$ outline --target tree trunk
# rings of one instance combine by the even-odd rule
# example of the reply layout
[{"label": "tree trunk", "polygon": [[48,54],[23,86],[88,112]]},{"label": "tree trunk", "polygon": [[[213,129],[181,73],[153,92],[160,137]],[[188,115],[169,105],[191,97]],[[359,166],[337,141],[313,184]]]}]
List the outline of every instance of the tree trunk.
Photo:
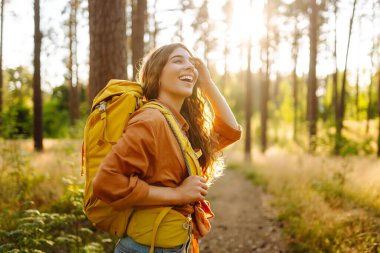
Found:
[{"label": "tree trunk", "polygon": [[221,92],[224,94],[226,90],[226,86],[228,82],[228,75],[229,77],[228,68],[228,58],[229,50],[227,44],[227,38],[225,38],[224,55],[224,69],[223,76],[220,88]]},{"label": "tree trunk", "polygon": [[368,134],[369,130],[370,120],[372,117],[372,98],[373,80],[372,72],[372,68],[371,66],[370,77],[370,84],[368,88],[368,98],[367,111],[366,128],[366,134]]},{"label": "tree trunk", "polygon": [[[346,82],[347,66],[349,51],[350,43],[352,28],[353,21],[355,13],[355,9],[357,0],[354,0],[351,18],[350,20],[349,31],[347,47],[346,51],[345,64],[345,68],[344,68],[342,84],[341,91],[341,97],[339,107],[340,114],[339,112],[338,127],[338,136],[340,137],[343,135],[341,134],[343,127],[343,123],[345,115],[345,106],[346,86]],[[341,147],[341,143],[338,147],[339,151]]]},{"label": "tree trunk", "polygon": [[378,147],[377,152],[377,156],[380,157],[380,68],[379,66],[378,73],[378,80],[377,78],[378,82],[378,134],[377,145]]},{"label": "tree trunk", "polygon": [[176,32],[175,34],[179,41],[184,41],[184,38],[183,33],[184,35],[183,29],[184,31],[183,22],[183,18],[185,15],[185,9],[183,9],[181,8],[182,13],[181,13],[179,18],[178,21],[177,20],[175,27],[176,25]]},{"label": "tree trunk", "polygon": [[199,36],[195,42],[195,48],[203,47],[204,51],[203,52],[203,56],[206,64],[210,63],[209,60],[209,53],[216,47],[215,38],[213,34],[213,30],[214,24],[210,18],[208,0],[204,0],[198,11],[198,12],[192,26],[194,30],[194,34],[199,34]]},{"label": "tree trunk", "polygon": [[309,149],[312,153],[315,150],[316,146],[315,140],[317,132],[317,125],[318,103],[316,95],[317,85],[316,71],[317,55],[318,33],[318,27],[319,7],[316,2],[316,0],[311,0],[310,26],[310,58],[309,67],[308,90],[308,107],[309,135]]},{"label": "tree trunk", "polygon": [[295,18],[294,27],[293,47],[292,50],[293,64],[294,66],[292,74],[293,84],[293,106],[294,110],[293,127],[293,139],[296,143],[298,140],[297,136],[298,128],[298,124],[297,126],[298,120],[298,85],[297,74],[296,69],[297,71],[298,55],[298,49],[299,51],[298,45],[299,33],[297,23],[298,25],[298,22],[297,17]]},{"label": "tree trunk", "polygon": [[267,148],[267,130],[268,106],[267,108],[268,102],[269,92],[270,80],[269,76],[270,66],[269,52],[270,46],[269,37],[269,33],[270,9],[269,2],[267,2],[266,9],[266,28],[265,55],[266,53],[265,60],[266,61],[265,68],[266,66],[265,73],[265,81],[261,83],[261,150],[264,154]]},{"label": "tree trunk", "polygon": [[71,125],[75,125],[75,124],[80,117],[80,112],[79,108],[80,104],[80,97],[79,95],[80,89],[78,77],[77,49],[77,11],[79,7],[78,0],[70,0],[69,36],[69,50],[70,50],[68,67],[69,73],[68,81],[70,94],[69,98],[69,102],[70,120]]},{"label": "tree trunk", "polygon": [[145,26],[147,7],[147,0],[132,0],[132,52],[133,74],[133,78],[135,81],[139,68],[140,62],[144,56],[144,38]]},{"label": "tree trunk", "polygon": [[248,45],[247,67],[246,76],[247,74],[246,81],[246,85],[245,106],[245,111],[246,127],[245,134],[246,132],[245,147],[245,161],[250,163],[251,161],[251,127],[252,105],[252,86],[251,65],[251,41],[249,38]]},{"label": "tree trunk", "polygon": [[[273,92],[273,99],[275,106],[275,111],[279,113],[280,107],[279,94],[280,86],[282,79],[281,73],[277,71],[276,75],[276,79]],[[279,119],[274,119],[274,132],[275,130],[274,138],[274,142],[277,143],[278,143],[279,137]],[[269,97],[271,97],[270,95]]]},{"label": "tree trunk", "polygon": [[40,62],[41,46],[42,34],[40,30],[40,4],[39,0],[34,0],[34,21],[35,25],[34,34],[34,64],[33,87],[33,107],[34,115],[33,120],[34,124],[33,127],[34,147],[35,151],[43,151],[43,130],[42,107],[42,102],[40,70]]},{"label": "tree trunk", "polygon": [[153,25],[153,30],[151,34],[152,39],[151,44],[152,42],[152,48],[156,48],[157,46],[157,36],[159,32],[160,28],[159,29],[159,24],[156,17],[157,8],[157,4],[158,0],[155,0],[154,3],[153,7],[153,12],[151,16],[153,19],[154,27]]},{"label": "tree trunk", "polygon": [[89,101],[91,105],[93,99],[100,90],[107,84],[110,79],[126,79],[126,12],[126,4],[125,0],[104,1],[93,0],[89,0],[89,17],[90,39],[90,62],[89,95]]},{"label": "tree trunk", "polygon": [[232,17],[233,5],[231,0],[227,0],[223,6],[224,19],[223,20],[225,24],[224,45],[224,53],[223,51],[224,59],[224,70],[223,77],[220,88],[223,94],[226,90],[226,84],[227,86],[229,76],[228,69],[228,57],[230,52],[228,42],[229,42]]},{"label": "tree trunk", "polygon": [[79,71],[78,56],[77,52],[78,48],[78,35],[77,31],[78,23],[78,17],[77,17],[80,4],[81,0],[74,0],[76,6],[74,16],[75,16],[74,23],[74,40],[75,48],[74,46],[75,52],[74,57],[75,75],[76,87],[73,95],[75,99],[73,105],[74,109],[73,116],[75,120],[79,120],[80,118],[80,101],[81,85],[79,79]]},{"label": "tree trunk", "polygon": [[359,86],[360,76],[360,71],[358,66],[357,71],[357,73],[355,85],[355,106],[356,120],[359,121],[359,100],[360,90]]},{"label": "tree trunk", "polygon": [[[368,98],[367,113],[366,132],[368,135],[370,126],[370,121],[373,117],[372,98],[372,92],[374,84],[373,84],[376,73],[375,68],[376,68],[374,60],[374,55],[376,50],[376,46],[375,35],[374,33],[373,37],[371,54],[370,55],[371,60],[370,75],[370,84],[368,90]],[[376,3],[377,2],[373,1],[372,10],[372,24],[375,28],[376,8]]]},{"label": "tree trunk", "polygon": [[338,9],[337,0],[334,0],[334,24],[335,22],[334,29],[334,50],[333,55],[335,66],[335,71],[333,74],[333,100],[332,98],[334,108],[335,116],[335,126],[336,130],[335,139],[335,144],[334,151],[336,155],[339,153],[341,140],[341,133],[339,130],[339,122],[341,111],[340,113],[339,102],[340,98],[338,90],[338,76],[337,55],[337,17]]},{"label": "tree trunk", "polygon": [[[359,85],[360,79],[360,64],[358,64],[356,73],[357,71],[355,86],[355,106],[356,120],[359,121],[359,101],[360,89]],[[358,49],[356,50],[360,51],[362,46],[360,42],[362,36],[361,17],[359,16],[358,24],[359,30],[359,38]],[[360,62],[360,56],[359,54],[359,59],[356,60],[359,62]]]},{"label": "tree trunk", "polygon": [[1,0],[1,7],[0,12],[1,10],[0,16],[1,20],[0,31],[0,138],[2,135],[2,122],[3,104],[3,68],[2,64],[3,60],[3,53],[2,55],[3,49],[3,32],[4,14],[4,10],[5,0]]}]

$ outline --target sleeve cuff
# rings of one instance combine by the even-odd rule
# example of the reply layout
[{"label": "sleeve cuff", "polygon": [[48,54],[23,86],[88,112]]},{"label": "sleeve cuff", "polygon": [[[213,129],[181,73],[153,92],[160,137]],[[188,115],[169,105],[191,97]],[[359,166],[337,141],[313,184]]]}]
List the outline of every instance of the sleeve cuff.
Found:
[{"label": "sleeve cuff", "polygon": [[131,207],[136,203],[140,202],[148,196],[149,192],[149,184],[146,182],[142,180],[137,177],[135,177],[136,183],[136,185],[133,190],[128,196],[113,203],[112,204],[115,210],[123,210],[129,207]]},{"label": "sleeve cuff", "polygon": [[217,115],[216,115],[214,119],[214,131],[225,138],[234,141],[236,141],[240,139],[242,132],[242,128],[239,124],[238,126],[238,129],[232,127],[225,122],[222,118]]}]

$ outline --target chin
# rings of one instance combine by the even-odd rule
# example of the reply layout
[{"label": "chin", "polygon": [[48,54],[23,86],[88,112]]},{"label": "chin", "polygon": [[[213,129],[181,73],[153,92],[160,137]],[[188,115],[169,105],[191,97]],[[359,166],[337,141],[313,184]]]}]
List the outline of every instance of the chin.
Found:
[{"label": "chin", "polygon": [[190,97],[192,95],[193,91],[192,89],[187,91],[182,91],[178,93],[178,95],[183,96],[185,98]]}]

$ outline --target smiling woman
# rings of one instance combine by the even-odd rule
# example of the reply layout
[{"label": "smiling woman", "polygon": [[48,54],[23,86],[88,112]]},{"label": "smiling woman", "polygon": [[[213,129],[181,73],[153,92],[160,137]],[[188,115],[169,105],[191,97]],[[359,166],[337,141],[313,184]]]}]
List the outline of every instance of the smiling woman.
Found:
[{"label": "smiling woman", "polygon": [[[166,114],[172,114],[181,130],[188,139],[187,147],[178,144],[176,137],[161,111],[148,106],[143,107],[132,114],[127,124],[123,135],[103,161],[93,181],[93,191],[95,196],[120,211],[130,208],[135,208],[127,229],[127,236],[121,239],[115,249],[116,253],[128,250],[142,253],[169,252],[199,252],[198,240],[206,235],[210,230],[209,218],[214,217],[205,199],[210,181],[215,177],[218,151],[239,139],[241,131],[229,106],[213,81],[205,64],[199,59],[194,57],[190,50],[181,43],[176,43],[163,46],[153,51],[145,58],[139,73],[139,81],[142,85],[145,99],[157,103],[167,110]],[[208,118],[203,111],[207,99],[216,115],[214,119]],[[189,161],[184,158],[189,151],[193,154],[196,174],[189,170]],[[162,220],[151,219],[152,213]],[[172,234],[178,234],[174,240]],[[149,234],[147,239],[142,234]],[[211,129],[207,129],[207,125],[211,125]]]}]

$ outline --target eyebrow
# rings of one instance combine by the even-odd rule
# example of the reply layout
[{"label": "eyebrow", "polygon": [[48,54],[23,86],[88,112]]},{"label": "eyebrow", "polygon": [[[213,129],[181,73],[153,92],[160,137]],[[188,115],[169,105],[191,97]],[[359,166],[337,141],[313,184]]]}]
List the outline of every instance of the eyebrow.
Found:
[{"label": "eyebrow", "polygon": [[[177,57],[185,59],[183,58],[186,58],[182,55],[175,55],[171,57],[170,60]],[[191,57],[190,55],[189,60],[189,61],[193,62],[194,61],[194,57]]]}]

